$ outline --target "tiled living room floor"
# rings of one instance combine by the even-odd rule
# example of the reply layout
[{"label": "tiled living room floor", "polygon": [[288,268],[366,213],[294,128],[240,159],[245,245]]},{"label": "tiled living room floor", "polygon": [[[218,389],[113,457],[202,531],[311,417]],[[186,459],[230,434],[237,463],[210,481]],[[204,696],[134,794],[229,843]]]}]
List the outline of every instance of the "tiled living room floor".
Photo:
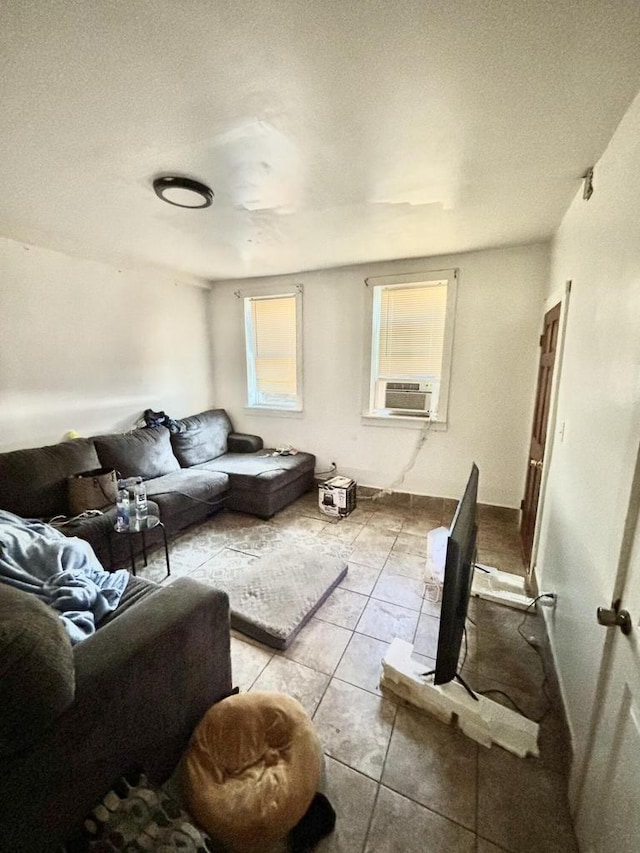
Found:
[{"label": "tiled living room floor", "polygon": [[[437,639],[438,611],[422,581],[428,530],[451,521],[456,502],[394,495],[392,504],[360,499],[358,507],[348,518],[337,522],[318,512],[316,494],[312,491],[268,522],[226,510],[171,542],[172,578],[188,575],[206,583],[212,566],[241,565],[287,544],[313,545],[316,549],[343,553],[350,560],[347,577],[285,652],[277,652],[234,632],[232,639],[233,678],[241,690],[280,690],[295,696],[312,716],[326,752],[326,791],[337,813],[336,831],[316,848],[322,853],[392,853],[501,853],[570,853],[577,850],[567,806],[566,782],[569,760],[564,727],[554,700],[553,680],[543,689],[544,672],[538,654],[518,633],[523,613],[475,599],[471,601],[467,626],[468,646],[463,674],[476,691],[504,690],[530,718],[541,718],[540,759],[519,759],[499,747],[483,748],[452,727],[414,710],[378,686],[382,656],[395,635],[414,643],[414,653],[431,668]],[[479,562],[523,574],[516,523],[489,508],[480,508]],[[545,635],[540,616],[528,616],[522,630],[531,639]],[[160,555],[140,575],[160,580],[165,565]],[[501,694],[490,693],[490,698],[509,704]]]}]

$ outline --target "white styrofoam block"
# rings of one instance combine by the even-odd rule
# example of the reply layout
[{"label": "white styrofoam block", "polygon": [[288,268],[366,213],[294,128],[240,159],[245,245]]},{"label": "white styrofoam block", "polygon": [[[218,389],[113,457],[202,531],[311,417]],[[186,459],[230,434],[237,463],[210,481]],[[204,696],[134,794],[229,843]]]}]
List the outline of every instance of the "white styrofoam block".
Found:
[{"label": "white styrofoam block", "polygon": [[475,570],[471,590],[471,595],[518,609],[527,610],[533,603],[533,599],[525,593],[525,578],[509,573],[500,571],[493,567],[478,564],[481,568]]},{"label": "white styrofoam block", "polygon": [[450,723],[454,717],[464,734],[488,748],[493,742],[521,757],[539,755],[537,743],[539,727],[537,723],[479,694],[477,700],[472,698],[462,685],[454,681],[437,686],[425,679],[424,665],[411,657],[413,650],[413,645],[397,638],[391,644],[383,660],[382,686],[391,690],[401,697],[445,722]]},{"label": "white styrofoam block", "polygon": [[445,527],[439,527],[428,532],[427,537],[426,580],[431,580],[439,583],[443,583],[446,557],[447,543],[449,533],[449,529]]}]

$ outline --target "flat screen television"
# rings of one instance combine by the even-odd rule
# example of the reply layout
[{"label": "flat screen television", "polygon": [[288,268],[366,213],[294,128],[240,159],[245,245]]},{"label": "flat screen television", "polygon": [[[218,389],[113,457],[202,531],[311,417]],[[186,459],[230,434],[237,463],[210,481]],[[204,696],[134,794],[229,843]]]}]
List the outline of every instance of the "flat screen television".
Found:
[{"label": "flat screen television", "polygon": [[477,698],[458,674],[458,664],[464,631],[476,557],[476,547],[477,527],[476,519],[479,470],[474,462],[462,497],[458,504],[449,533],[447,544],[439,631],[434,679],[436,685],[447,683],[455,678],[460,681],[473,697]]}]

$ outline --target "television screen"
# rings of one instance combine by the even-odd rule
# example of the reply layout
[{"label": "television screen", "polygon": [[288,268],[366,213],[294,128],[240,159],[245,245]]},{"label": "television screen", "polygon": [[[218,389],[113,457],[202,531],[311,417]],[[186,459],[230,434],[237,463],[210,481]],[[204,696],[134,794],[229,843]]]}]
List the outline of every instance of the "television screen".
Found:
[{"label": "television screen", "polygon": [[477,528],[476,519],[476,509],[479,471],[474,462],[463,496],[459,503],[450,529],[447,545],[440,621],[434,681],[435,685],[447,683],[457,676],[458,663],[465,624],[475,561]]}]

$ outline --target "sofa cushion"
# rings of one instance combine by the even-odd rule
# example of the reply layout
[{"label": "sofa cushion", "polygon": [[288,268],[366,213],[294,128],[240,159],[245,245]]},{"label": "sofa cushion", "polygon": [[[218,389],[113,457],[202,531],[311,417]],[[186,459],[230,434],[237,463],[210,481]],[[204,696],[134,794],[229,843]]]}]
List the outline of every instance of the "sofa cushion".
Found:
[{"label": "sofa cushion", "polygon": [[210,505],[212,512],[219,507],[229,487],[229,479],[227,475],[219,472],[205,471],[197,469],[184,469],[147,481],[146,485],[148,497],[157,503],[160,509],[161,518],[169,522],[174,515],[193,509],[194,504]]},{"label": "sofa cushion", "polygon": [[32,594],[20,591],[4,583],[0,583],[0,724],[0,756],[5,756],[29,745],[65,710],[73,703],[75,691],[75,674],[73,654],[70,640],[57,613]]},{"label": "sofa cushion", "polygon": [[263,494],[272,492],[295,480],[303,474],[313,471],[315,464],[315,456],[302,452],[289,456],[271,456],[272,450],[258,453],[228,453],[213,460],[196,466],[200,470],[224,472],[228,474],[232,489],[249,489]]},{"label": "sofa cushion", "polygon": [[146,480],[179,470],[180,465],[172,451],[169,432],[165,428],[159,427],[153,429],[145,428],[134,430],[130,433],[99,436],[95,438],[95,446],[102,466],[115,469],[123,478],[139,476]]},{"label": "sofa cushion", "polygon": [[209,461],[224,454],[227,449],[227,438],[233,427],[224,409],[213,409],[177,421],[179,431],[171,433],[171,443],[175,454],[182,467],[188,467]]},{"label": "sofa cushion", "polygon": [[23,517],[49,518],[55,515],[69,513],[67,478],[72,475],[99,467],[100,463],[92,440],[80,438],[49,446],[19,450],[0,454],[0,507]]}]

